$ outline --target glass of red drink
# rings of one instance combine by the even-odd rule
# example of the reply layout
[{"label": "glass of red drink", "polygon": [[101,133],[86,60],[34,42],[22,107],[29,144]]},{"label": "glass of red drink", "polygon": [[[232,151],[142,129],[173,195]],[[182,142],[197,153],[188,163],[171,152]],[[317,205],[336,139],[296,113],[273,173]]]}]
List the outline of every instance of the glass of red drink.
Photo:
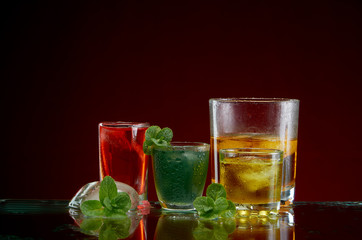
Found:
[{"label": "glass of red drink", "polygon": [[117,121],[115,122],[103,122],[99,123],[99,150],[100,172],[101,181],[107,175],[111,176],[114,180],[128,184],[136,190],[140,196],[141,200],[147,200],[148,164],[149,156],[145,155],[143,151],[143,143],[145,139],[145,133],[149,125],[148,123],[126,122]]}]

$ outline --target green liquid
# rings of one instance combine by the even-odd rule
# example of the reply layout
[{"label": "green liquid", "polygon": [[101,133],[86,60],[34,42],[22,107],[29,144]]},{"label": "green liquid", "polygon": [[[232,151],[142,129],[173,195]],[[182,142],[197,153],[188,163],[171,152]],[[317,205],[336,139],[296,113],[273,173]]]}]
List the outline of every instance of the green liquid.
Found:
[{"label": "green liquid", "polygon": [[170,148],[166,148],[164,149],[154,149],[152,157],[153,157],[153,168],[155,181],[155,185],[158,198],[161,204],[164,208],[175,209],[190,209],[194,208],[192,204],[196,197],[202,196],[203,191],[206,179],[209,159],[209,151],[203,151],[177,150]]}]

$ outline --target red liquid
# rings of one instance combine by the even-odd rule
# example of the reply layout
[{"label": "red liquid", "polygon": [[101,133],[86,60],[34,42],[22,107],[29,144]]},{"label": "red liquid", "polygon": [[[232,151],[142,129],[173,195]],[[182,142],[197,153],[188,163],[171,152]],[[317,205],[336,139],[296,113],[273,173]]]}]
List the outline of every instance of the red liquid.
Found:
[{"label": "red liquid", "polygon": [[148,156],[143,153],[143,143],[145,139],[145,132],[148,127],[129,127],[99,126],[99,142],[100,164],[100,172],[102,180],[107,174],[117,181],[125,183],[134,188],[138,192],[139,196],[147,192]]}]

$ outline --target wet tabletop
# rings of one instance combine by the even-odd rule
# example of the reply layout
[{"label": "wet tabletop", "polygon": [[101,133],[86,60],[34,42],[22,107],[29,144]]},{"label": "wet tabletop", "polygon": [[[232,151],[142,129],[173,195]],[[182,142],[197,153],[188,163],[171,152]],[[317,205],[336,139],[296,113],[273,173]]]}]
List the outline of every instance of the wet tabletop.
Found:
[{"label": "wet tabletop", "polygon": [[81,219],[79,214],[67,208],[68,201],[46,200],[0,200],[0,239],[99,239],[201,239],[322,239],[361,239],[359,229],[362,229],[362,202],[296,202],[294,208],[283,212],[277,219],[259,218],[240,218],[236,220],[212,221],[201,221],[195,213],[163,213],[157,203],[151,203],[151,208],[142,215],[138,214],[132,214],[126,219],[114,221]]}]

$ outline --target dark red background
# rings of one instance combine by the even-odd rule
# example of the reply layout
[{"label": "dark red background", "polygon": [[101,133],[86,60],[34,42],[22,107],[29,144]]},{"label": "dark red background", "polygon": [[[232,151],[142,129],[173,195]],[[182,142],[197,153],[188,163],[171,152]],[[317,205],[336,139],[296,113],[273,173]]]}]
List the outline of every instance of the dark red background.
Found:
[{"label": "dark red background", "polygon": [[[163,127],[168,126],[174,130],[175,140],[181,140],[209,142],[209,124],[208,99],[214,97],[285,97],[301,99],[300,116],[296,199],[302,201],[347,200],[362,200],[361,181],[362,154],[361,139],[362,122],[361,105],[361,49],[362,9],[358,1],[304,1],[300,3],[265,3],[261,1],[199,1],[188,3],[181,1],[126,1],[102,2],[97,1],[69,2],[12,1],[11,5],[2,6],[1,34],[3,54],[2,87],[2,146],[0,198],[70,199],[83,184],[99,179],[97,123],[104,120],[146,121]],[[155,201],[155,194],[151,190],[150,198]]]}]

